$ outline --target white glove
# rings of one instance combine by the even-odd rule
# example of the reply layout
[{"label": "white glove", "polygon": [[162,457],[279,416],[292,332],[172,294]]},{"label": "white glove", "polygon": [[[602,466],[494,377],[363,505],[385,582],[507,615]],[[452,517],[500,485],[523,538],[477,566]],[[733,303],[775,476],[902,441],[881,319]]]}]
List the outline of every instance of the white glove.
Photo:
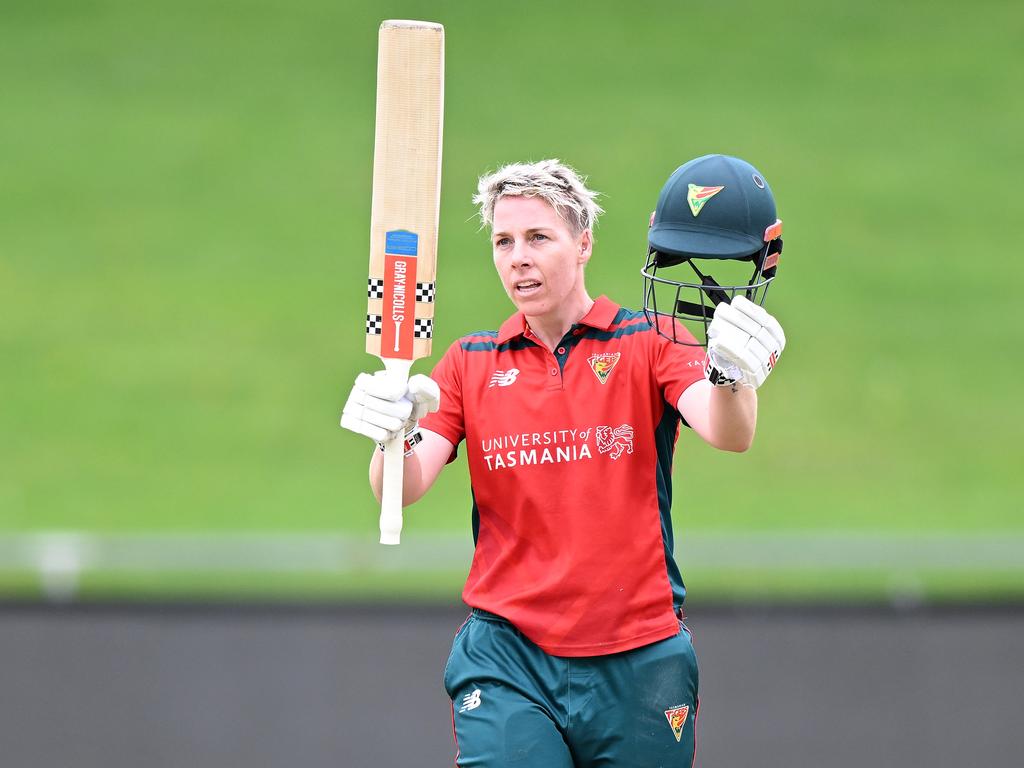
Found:
[{"label": "white glove", "polygon": [[708,346],[705,375],[715,386],[729,386],[736,382],[755,389],[761,385],[774,368],[785,346],[786,341],[784,332],[777,320],[762,307],[741,296],[735,296],[731,303],[718,303],[707,332]]},{"label": "white glove", "polygon": [[357,378],[342,412],[340,426],[382,443],[399,435],[411,432],[420,418],[439,409],[440,393],[437,383],[425,375],[419,374],[410,377],[407,382],[384,371],[379,371],[374,374],[361,373]]}]

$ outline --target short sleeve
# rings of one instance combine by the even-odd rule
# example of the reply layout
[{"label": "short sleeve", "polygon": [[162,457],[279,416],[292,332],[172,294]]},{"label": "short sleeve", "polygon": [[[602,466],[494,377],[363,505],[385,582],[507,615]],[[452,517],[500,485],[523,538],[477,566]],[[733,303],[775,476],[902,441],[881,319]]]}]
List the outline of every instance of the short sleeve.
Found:
[{"label": "short sleeve", "polygon": [[441,393],[439,410],[420,419],[420,426],[444,437],[455,447],[465,438],[465,426],[462,393],[463,352],[459,340],[451,345],[431,372],[431,377],[438,385]]},{"label": "short sleeve", "polygon": [[[683,392],[692,384],[704,378],[705,349],[697,341],[693,334],[677,321],[673,320],[675,337],[685,344],[676,342],[659,334],[655,336],[656,351],[655,358],[655,372],[657,383],[666,401],[674,408]],[[661,322],[668,323],[670,318],[659,318]]]}]

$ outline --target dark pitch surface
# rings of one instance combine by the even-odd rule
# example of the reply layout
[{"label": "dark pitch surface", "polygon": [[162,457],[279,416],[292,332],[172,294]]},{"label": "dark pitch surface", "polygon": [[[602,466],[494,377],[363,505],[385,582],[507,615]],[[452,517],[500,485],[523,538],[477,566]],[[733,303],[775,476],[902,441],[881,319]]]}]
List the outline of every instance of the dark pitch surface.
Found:
[{"label": "dark pitch surface", "polygon": [[[81,768],[139,765],[160,766],[450,766],[453,754],[449,705],[439,681],[451,638],[466,613],[462,608],[69,606],[8,605],[0,607],[0,653],[6,662],[0,704],[0,739],[5,767],[75,765]],[[1015,764],[1024,749],[1016,698],[1024,678],[1019,655],[1024,648],[1024,611],[960,609],[898,611],[887,609],[727,609],[693,607],[690,620],[701,664],[701,702],[697,765],[702,767],[769,766],[996,766]]]}]

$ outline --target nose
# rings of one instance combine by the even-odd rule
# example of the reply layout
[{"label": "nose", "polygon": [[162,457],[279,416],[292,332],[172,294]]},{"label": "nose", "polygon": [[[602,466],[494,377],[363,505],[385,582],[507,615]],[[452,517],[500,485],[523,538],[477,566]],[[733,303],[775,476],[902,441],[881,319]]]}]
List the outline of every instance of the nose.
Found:
[{"label": "nose", "polygon": [[521,240],[517,240],[513,247],[511,255],[511,266],[516,269],[530,266],[532,263],[526,243]]}]

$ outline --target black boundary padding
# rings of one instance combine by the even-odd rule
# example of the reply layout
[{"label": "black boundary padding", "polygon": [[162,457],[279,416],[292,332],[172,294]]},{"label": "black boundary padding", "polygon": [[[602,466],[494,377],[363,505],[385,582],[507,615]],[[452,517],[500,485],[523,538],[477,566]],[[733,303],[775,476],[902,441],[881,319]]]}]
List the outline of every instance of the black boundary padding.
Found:
[{"label": "black boundary padding", "polygon": [[[273,600],[189,599],[160,601],[117,599],[91,599],[57,602],[27,599],[0,599],[0,617],[21,615],[74,616],[133,616],[161,618],[216,617],[311,617],[400,616],[413,617],[446,613],[467,614],[471,608],[458,602],[438,599],[419,601],[363,598],[356,600]],[[908,598],[895,595],[889,599],[880,598],[841,600],[823,598],[802,601],[739,599],[688,599],[684,607],[690,618],[698,614],[719,615],[843,616],[849,615],[902,616],[986,616],[1016,618],[1024,617],[1024,596],[1003,600],[981,598],[977,600]]]}]

